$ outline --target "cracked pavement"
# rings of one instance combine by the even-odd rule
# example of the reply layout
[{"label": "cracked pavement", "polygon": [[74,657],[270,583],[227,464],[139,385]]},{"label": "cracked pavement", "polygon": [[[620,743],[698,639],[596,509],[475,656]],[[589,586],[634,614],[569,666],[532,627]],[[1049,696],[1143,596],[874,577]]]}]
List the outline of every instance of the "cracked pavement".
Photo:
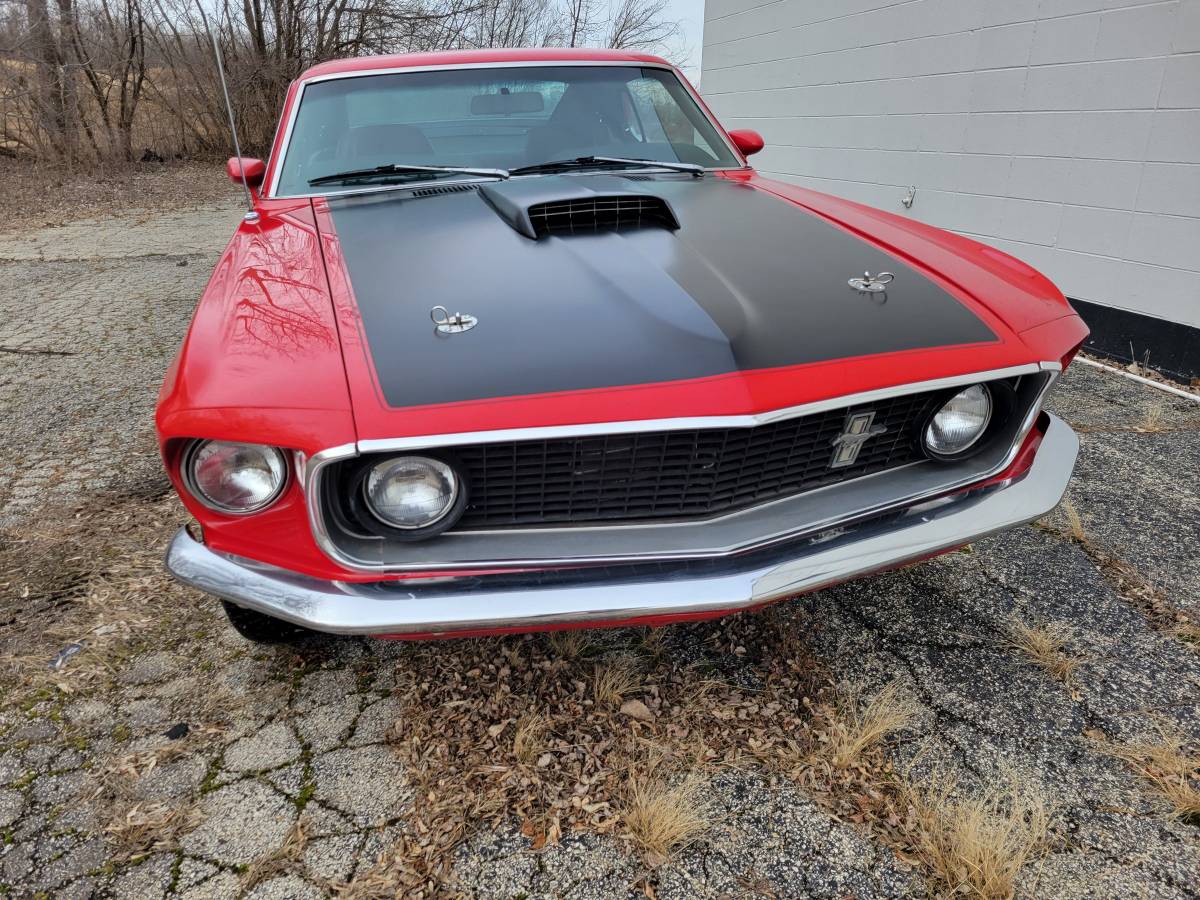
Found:
[{"label": "cracked pavement", "polygon": [[[120,509],[158,525],[143,542],[149,567],[129,574],[116,565],[110,545],[71,544],[39,571],[0,581],[0,653],[14,661],[0,689],[0,896],[320,898],[370,868],[400,837],[415,797],[389,738],[406,724],[394,687],[411,663],[404,644],[350,639],[317,640],[302,653],[247,644],[227,626],[216,602],[166,583],[152,561],[185,514],[169,496],[155,451],[151,417],[160,378],[188,324],[192,305],[239,217],[234,204],[84,223],[0,237],[0,404],[0,550],[19,552],[28,535],[79,515],[80,504]],[[785,607],[819,662],[836,675],[877,688],[897,680],[919,703],[919,719],[890,750],[918,778],[945,771],[980,790],[1014,777],[1040,787],[1053,805],[1051,846],[1020,878],[1019,894],[1041,897],[1200,897],[1200,827],[1169,817],[1167,808],[1126,765],[1100,750],[1096,735],[1118,742],[1142,736],[1158,720],[1200,740],[1200,652],[1147,616],[1086,549],[1053,527],[1029,526],[911,568],[821,591]],[[1200,614],[1200,406],[1077,363],[1056,388],[1049,407],[1082,431],[1080,464],[1069,494],[1091,545],[1129,564],[1174,608]],[[713,828],[653,870],[658,897],[907,897],[927,894],[921,875],[863,828],[835,819],[794,784],[751,770],[720,772],[709,783]],[[454,854],[457,890],[472,897],[640,897],[646,869],[626,841],[577,831],[537,851],[515,825],[478,827]],[[1004,628],[1014,618],[1064,627],[1069,655],[1081,661],[1069,685],[1054,680],[1005,643]],[[46,662],[67,639],[103,644],[111,628],[129,633],[94,677],[74,682],[72,659],[47,687]],[[136,577],[155,599],[112,623],[94,602],[96,578],[117,591]],[[719,622],[674,628],[669,645],[680,660],[701,657]],[[757,674],[753,653],[722,663],[719,676],[752,685]],[[83,555],[91,581],[78,589]]]}]

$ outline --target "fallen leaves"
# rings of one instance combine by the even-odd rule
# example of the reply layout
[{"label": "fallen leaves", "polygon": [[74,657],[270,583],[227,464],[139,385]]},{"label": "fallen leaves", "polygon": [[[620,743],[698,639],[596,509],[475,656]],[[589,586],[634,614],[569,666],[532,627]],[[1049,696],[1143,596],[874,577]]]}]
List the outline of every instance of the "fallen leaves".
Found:
[{"label": "fallen leaves", "polygon": [[[585,654],[574,641],[539,635],[413,645],[397,669],[396,692],[402,704],[401,721],[389,734],[421,801],[413,805],[405,839],[373,871],[342,887],[343,892],[387,884],[392,896],[429,896],[453,891],[453,860],[457,846],[481,827],[519,827],[535,850],[556,842],[563,832],[581,830],[612,836],[640,849],[651,867],[701,834],[703,787],[718,767],[758,764],[776,767],[787,741],[811,742],[814,722],[833,706],[804,702],[833,688],[797,638],[795,616],[773,613],[689,626],[688,644],[702,646],[709,659],[683,661],[667,647],[673,635],[628,629],[590,633]],[[728,665],[742,671],[755,666],[753,684],[743,686],[715,675]]]},{"label": "fallen leaves", "polygon": [[624,702],[620,707],[619,712],[623,715],[644,722],[650,722],[654,720],[654,715],[642,700],[632,699]]}]

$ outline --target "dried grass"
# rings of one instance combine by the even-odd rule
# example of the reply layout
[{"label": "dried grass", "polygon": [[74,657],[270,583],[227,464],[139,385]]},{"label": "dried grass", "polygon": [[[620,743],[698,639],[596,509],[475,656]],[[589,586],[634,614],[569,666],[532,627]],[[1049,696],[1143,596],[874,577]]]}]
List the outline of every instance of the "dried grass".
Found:
[{"label": "dried grass", "polygon": [[1023,653],[1033,663],[1064,684],[1070,684],[1074,674],[1080,664],[1080,660],[1069,655],[1065,650],[1068,635],[1065,627],[1058,625],[1031,625],[1015,618],[1008,621],[1004,627],[1006,645]]},{"label": "dried grass", "polygon": [[913,834],[916,854],[932,877],[934,884],[948,895],[962,895],[989,900],[1005,900],[1014,896],[1017,876],[1025,865],[1045,847],[1050,813],[1040,791],[1021,785],[1014,777],[1006,786],[975,797],[958,797],[955,779],[938,776],[926,787],[907,786],[903,791],[916,826]]},{"label": "dried grass", "polygon": [[[681,789],[674,806],[685,812],[694,787],[687,777],[700,778],[719,767],[775,758],[786,741],[811,738],[812,720],[829,683],[807,655],[795,656],[795,618],[763,613],[689,627],[707,659],[691,659],[687,665],[643,645],[642,630],[617,630],[593,637],[609,656],[597,666],[588,658],[571,663],[557,654],[553,639],[544,635],[413,645],[396,671],[401,726],[391,731],[392,742],[403,763],[414,796],[399,843],[369,871],[334,889],[348,896],[428,896],[455,892],[452,865],[456,847],[482,827],[519,828],[535,849],[554,843],[562,833],[584,830],[643,847],[625,818],[629,814],[654,844],[650,798],[672,796],[658,785]],[[748,646],[762,657],[755,664],[768,690],[742,688],[713,676]],[[645,720],[622,714],[616,699],[634,690],[650,714]],[[525,748],[540,744],[531,764],[516,759],[518,733]],[[534,711],[545,718],[545,731],[528,718]],[[596,693],[596,675],[609,686]]]},{"label": "dried grass", "polygon": [[641,636],[640,645],[641,651],[654,660],[659,660],[666,651],[667,646],[666,639],[666,632],[663,627],[645,629]]},{"label": "dried grass", "polygon": [[1164,405],[1160,402],[1153,402],[1147,406],[1142,421],[1135,427],[1135,431],[1146,433],[1156,433],[1167,430],[1164,426],[1163,421],[1166,410]]},{"label": "dried grass", "polygon": [[702,793],[708,781],[695,772],[675,779],[651,771],[633,774],[629,779],[623,805],[622,820],[628,832],[646,855],[648,862],[653,865],[661,864],[671,852],[692,842],[710,828],[709,812]]},{"label": "dried grass", "polygon": [[132,204],[144,210],[172,211],[216,202],[237,203],[238,195],[226,176],[222,165],[214,162],[190,162],[146,165],[80,166],[72,169],[0,156],[0,180],[7,188],[0,196],[0,233],[49,225],[59,225],[75,219],[110,216],[114,209],[128,209]]},{"label": "dried grass", "polygon": [[1065,498],[1060,505],[1067,524],[1067,534],[1080,544],[1088,544],[1088,537],[1081,516],[1074,504],[1069,498]]},{"label": "dried grass", "polygon": [[593,647],[587,631],[583,629],[568,629],[549,632],[546,636],[550,646],[558,658],[570,662],[577,660],[589,654]]},{"label": "dried grass", "polygon": [[1189,750],[1187,741],[1179,731],[1166,723],[1159,722],[1154,725],[1158,740],[1144,740],[1121,743],[1101,742],[1102,750],[1124,761],[1149,784],[1154,794],[1169,804],[1175,817],[1194,825],[1200,825],[1200,753]]},{"label": "dried grass", "polygon": [[1191,645],[1200,647],[1200,626],[1190,621],[1185,621],[1176,625],[1172,630],[1174,635],[1180,640]]},{"label": "dried grass", "polygon": [[1195,648],[1200,650],[1200,626],[1190,613],[1177,607],[1153,581],[1127,562],[1082,537],[1072,534],[1080,546],[1120,597],[1142,613],[1149,625],[1160,632],[1176,638]]},{"label": "dried grass", "polygon": [[826,728],[820,735],[819,742],[809,755],[810,760],[827,763],[837,769],[848,769],[863,765],[865,753],[881,744],[890,736],[911,726],[919,714],[919,708],[912,699],[902,693],[898,684],[893,681],[868,701],[863,702],[861,686],[843,687],[833,708],[834,712]]},{"label": "dried grass", "polygon": [[104,829],[105,835],[115,844],[118,854],[126,859],[153,852],[177,850],[179,836],[199,825],[199,815],[194,807],[173,807],[160,803],[139,802],[125,807],[118,812]]},{"label": "dried grass", "polygon": [[513,754],[522,765],[530,765],[541,755],[545,746],[545,740],[550,724],[548,719],[544,715],[535,712],[526,714],[518,720],[514,730],[513,745]]},{"label": "dried grass", "polygon": [[302,814],[289,830],[280,846],[268,855],[254,861],[242,874],[240,880],[242,891],[248,891],[264,881],[297,870],[303,853],[308,843],[309,820]]},{"label": "dried grass", "polygon": [[609,707],[619,707],[625,698],[637,691],[641,684],[641,677],[633,660],[628,657],[619,656],[606,663],[598,664],[594,667],[592,674],[592,697],[598,705]]},{"label": "dried grass", "polygon": [[[9,679],[32,691],[47,686],[69,695],[108,685],[130,656],[152,640],[169,641],[168,634],[180,634],[195,625],[196,617],[211,615],[214,605],[170,579],[161,564],[162,536],[188,518],[175,497],[148,499],[128,496],[95,504],[79,515],[68,509],[45,510],[36,528],[27,529],[20,540],[0,544],[0,584],[7,584],[9,593],[22,599],[21,613],[0,637],[0,670]],[[85,649],[70,658],[61,672],[48,669],[47,662],[67,643],[81,643]],[[158,614],[163,607],[173,610],[170,618]]]}]

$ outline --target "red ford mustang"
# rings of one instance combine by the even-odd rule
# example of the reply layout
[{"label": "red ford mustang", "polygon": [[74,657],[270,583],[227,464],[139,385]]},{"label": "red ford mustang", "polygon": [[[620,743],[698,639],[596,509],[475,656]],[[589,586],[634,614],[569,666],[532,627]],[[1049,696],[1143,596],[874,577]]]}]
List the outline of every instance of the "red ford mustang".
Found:
[{"label": "red ford mustang", "polygon": [[1088,331],[1050,281],[1002,252],[911,220],[759,176],[745,161],[763,142],[753,131],[725,132],[677,70],[654,56],[619,52],[524,49],[345,60],[313,67],[291,86],[269,162],[230,159],[230,177],[251,184],[254,204],[218,264],[162,389],[156,420],[166,469],[199,526],[173,539],[166,564],[178,578],[223,599],[233,624],[251,640],[283,640],[307,631],[411,637],[522,631],[590,624],[652,624],[729,614],[930,556],[1045,515],[1063,496],[1078,450],[1074,433],[1040,406]]}]

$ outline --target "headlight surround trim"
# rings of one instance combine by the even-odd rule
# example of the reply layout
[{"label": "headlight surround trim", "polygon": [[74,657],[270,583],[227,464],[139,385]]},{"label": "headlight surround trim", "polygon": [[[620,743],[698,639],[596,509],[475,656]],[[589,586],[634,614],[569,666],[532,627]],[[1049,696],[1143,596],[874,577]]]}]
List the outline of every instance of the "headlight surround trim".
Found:
[{"label": "headlight surround trim", "polygon": [[[965,386],[946,396],[942,402],[934,407],[920,430],[920,444],[925,454],[932,459],[944,462],[957,461],[968,457],[982,449],[985,444],[984,438],[989,432],[995,430],[991,427],[1007,416],[997,416],[997,406],[1008,406],[1007,397],[998,397],[993,385],[983,382]],[[935,446],[931,437],[938,418],[947,412],[947,408],[961,397],[975,391],[980,391],[987,406],[982,419],[971,439],[950,451],[942,450]]]},{"label": "headlight surround trim", "polygon": [[[427,540],[446,531],[456,524],[466,506],[468,490],[466,480],[460,469],[453,462],[438,455],[418,453],[392,454],[364,461],[352,479],[350,487],[350,506],[359,525],[376,535],[396,540],[409,541]],[[406,461],[429,468],[444,478],[450,487],[449,499],[435,517],[420,525],[405,525],[384,515],[371,500],[372,478],[378,474]]]},{"label": "headlight surround trim", "polygon": [[[195,439],[188,444],[181,459],[180,474],[189,494],[205,507],[219,514],[238,517],[252,515],[263,511],[275,504],[287,489],[291,478],[291,471],[286,452],[280,448],[271,445],[216,439]],[[224,448],[235,453],[248,451],[259,452],[275,482],[271,491],[252,503],[245,505],[236,505],[224,502],[203,487],[203,480],[197,470],[200,455],[206,448]]]}]

